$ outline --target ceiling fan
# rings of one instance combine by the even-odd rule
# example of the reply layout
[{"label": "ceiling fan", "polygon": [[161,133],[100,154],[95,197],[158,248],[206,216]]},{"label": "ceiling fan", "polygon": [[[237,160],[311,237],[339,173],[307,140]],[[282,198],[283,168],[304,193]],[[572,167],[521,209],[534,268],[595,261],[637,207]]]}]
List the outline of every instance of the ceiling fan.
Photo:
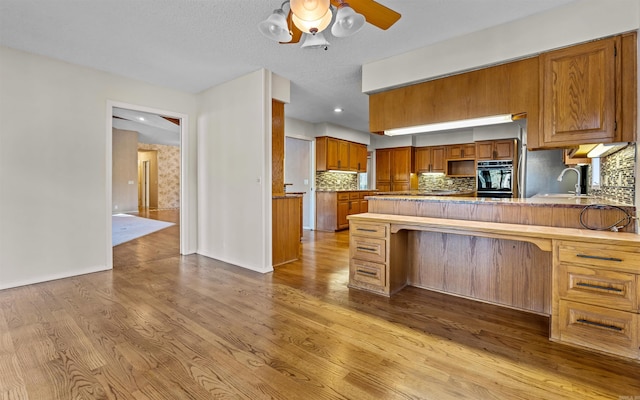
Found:
[{"label": "ceiling fan", "polygon": [[[259,24],[259,30],[264,36],[281,43],[298,43],[303,35],[308,33],[306,42],[301,47],[325,47],[329,44],[321,33],[330,26],[333,16],[332,7],[337,10],[334,23],[331,28],[332,35],[336,37],[345,37],[357,33],[367,22],[385,31],[401,18],[401,14],[373,0],[351,0],[347,2],[342,0],[287,0],[266,19]],[[284,7],[289,4],[289,12],[285,14]]]}]

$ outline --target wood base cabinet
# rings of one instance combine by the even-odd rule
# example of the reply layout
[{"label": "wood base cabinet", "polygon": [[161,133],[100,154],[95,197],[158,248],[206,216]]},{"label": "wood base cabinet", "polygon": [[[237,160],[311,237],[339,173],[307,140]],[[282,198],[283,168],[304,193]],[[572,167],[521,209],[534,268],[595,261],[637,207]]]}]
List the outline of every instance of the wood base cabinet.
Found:
[{"label": "wood base cabinet", "polygon": [[[350,259],[349,288],[364,290],[388,296],[402,289],[407,284],[406,259],[406,251],[397,248],[406,243],[407,232],[403,231],[392,235],[390,229],[390,224],[375,224],[359,222],[352,222],[350,229]],[[392,246],[395,251],[391,254]]]},{"label": "wood base cabinet", "polygon": [[574,242],[562,241],[556,244],[556,256],[554,270],[554,292],[551,338],[558,341],[635,359],[640,359],[640,295],[638,288],[640,281],[640,248],[605,245],[597,245]]},{"label": "wood base cabinet", "polygon": [[349,228],[349,222],[347,218],[350,215],[367,212],[368,208],[368,202],[365,198],[373,194],[373,192],[365,191],[338,191],[336,192],[316,192],[316,230],[332,232]]}]

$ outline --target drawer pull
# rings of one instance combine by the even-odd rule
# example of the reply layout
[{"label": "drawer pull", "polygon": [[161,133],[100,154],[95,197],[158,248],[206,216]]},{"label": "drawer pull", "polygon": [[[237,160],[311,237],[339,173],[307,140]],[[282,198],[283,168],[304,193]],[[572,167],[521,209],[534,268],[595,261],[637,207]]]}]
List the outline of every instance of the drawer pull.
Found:
[{"label": "drawer pull", "polygon": [[585,258],[601,260],[608,261],[622,262],[623,260],[618,258],[610,257],[594,256],[592,255],[580,254],[575,255],[580,258]]},{"label": "drawer pull", "polygon": [[618,288],[610,287],[599,285],[592,284],[579,282],[575,285],[577,286],[587,288],[597,289],[610,291],[612,292],[623,293],[623,290]]},{"label": "drawer pull", "polygon": [[610,325],[592,321],[586,320],[588,319],[584,319],[580,318],[582,319],[577,319],[577,322],[587,325],[595,326],[619,332],[623,331],[623,328],[617,327],[619,326]]},{"label": "drawer pull", "polygon": [[376,248],[372,248],[368,247],[356,246],[357,250],[365,251],[376,252],[377,250]]},{"label": "drawer pull", "polygon": [[374,233],[378,231],[376,229],[360,228],[355,229],[358,231],[369,232],[371,232]]},{"label": "drawer pull", "polygon": [[357,272],[360,274],[364,274],[370,276],[377,276],[377,273],[375,272],[359,269],[357,269]]}]

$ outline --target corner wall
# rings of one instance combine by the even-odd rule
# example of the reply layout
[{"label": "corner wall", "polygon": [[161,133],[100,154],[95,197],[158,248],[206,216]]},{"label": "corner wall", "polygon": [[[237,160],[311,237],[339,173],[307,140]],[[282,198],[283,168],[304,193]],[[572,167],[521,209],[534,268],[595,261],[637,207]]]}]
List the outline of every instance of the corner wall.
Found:
[{"label": "corner wall", "polygon": [[271,109],[270,72],[260,70],[207,90],[200,95],[201,105],[198,117],[198,253],[210,257],[260,272],[267,272],[271,270],[271,147]]}]

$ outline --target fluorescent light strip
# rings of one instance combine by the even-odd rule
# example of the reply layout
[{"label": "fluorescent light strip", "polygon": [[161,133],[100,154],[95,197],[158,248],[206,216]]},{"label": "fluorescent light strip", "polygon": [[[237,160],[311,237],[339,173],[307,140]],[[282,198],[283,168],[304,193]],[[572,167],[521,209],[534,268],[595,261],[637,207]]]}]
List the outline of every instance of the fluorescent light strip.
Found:
[{"label": "fluorescent light strip", "polygon": [[626,147],[629,143],[623,142],[621,143],[599,144],[587,153],[587,158],[598,158],[602,156],[605,156]]},{"label": "fluorescent light strip", "polygon": [[471,127],[490,125],[512,122],[513,121],[511,113],[504,115],[499,115],[480,118],[453,121],[423,125],[400,128],[386,130],[384,131],[385,135],[391,136],[412,134],[423,133],[456,129]]}]

